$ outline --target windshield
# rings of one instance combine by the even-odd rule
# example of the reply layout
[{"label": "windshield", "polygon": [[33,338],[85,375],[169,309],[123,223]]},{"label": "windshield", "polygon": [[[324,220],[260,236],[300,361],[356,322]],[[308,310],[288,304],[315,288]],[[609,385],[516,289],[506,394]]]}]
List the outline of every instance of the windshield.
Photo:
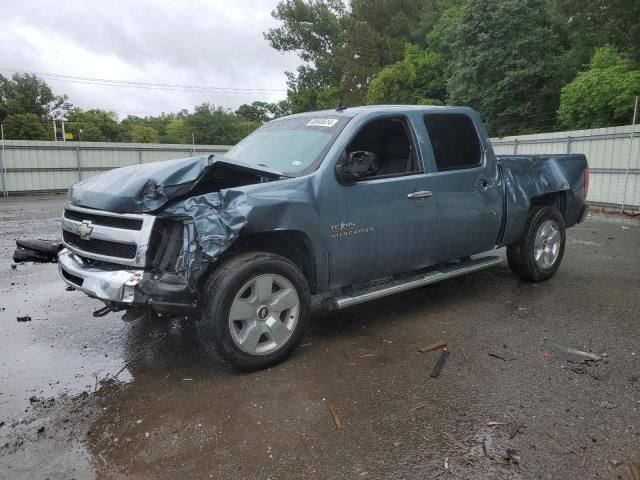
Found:
[{"label": "windshield", "polygon": [[244,139],[223,155],[226,157],[257,166],[264,166],[288,176],[298,176],[313,170],[331,145],[333,141],[350,118],[341,116],[304,116],[306,117],[285,118],[269,122]]}]

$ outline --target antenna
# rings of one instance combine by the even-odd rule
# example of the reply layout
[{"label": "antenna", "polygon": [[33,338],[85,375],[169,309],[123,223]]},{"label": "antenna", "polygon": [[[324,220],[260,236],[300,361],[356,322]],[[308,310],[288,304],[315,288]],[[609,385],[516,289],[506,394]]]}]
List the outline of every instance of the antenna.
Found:
[{"label": "antenna", "polygon": [[337,106],[335,110],[338,112],[341,112],[347,109],[347,106],[343,105],[342,101],[340,101]]}]

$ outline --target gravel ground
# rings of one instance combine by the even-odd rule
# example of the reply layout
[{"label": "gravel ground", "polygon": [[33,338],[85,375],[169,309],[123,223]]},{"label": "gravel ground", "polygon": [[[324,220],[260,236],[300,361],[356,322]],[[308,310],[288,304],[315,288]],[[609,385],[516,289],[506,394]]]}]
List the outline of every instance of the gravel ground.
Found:
[{"label": "gravel ground", "polygon": [[[23,264],[10,268],[15,238],[58,238],[59,214],[66,200],[58,197],[0,200],[0,478],[284,479],[301,478],[480,479],[589,478],[634,479],[630,464],[640,461],[640,223],[596,215],[569,231],[564,263],[555,278],[541,285],[518,282],[504,265],[336,313],[316,315],[302,346],[287,363],[255,374],[234,374],[208,358],[198,344],[193,322],[179,319],[123,323],[116,314],[94,319],[90,313],[101,305],[77,292],[66,292],[54,265]],[[417,348],[440,341],[447,342],[451,354],[439,378],[428,376],[441,351],[418,353]],[[603,355],[600,361],[582,363],[568,362],[559,345]],[[344,428],[337,429],[329,409],[333,406]],[[20,315],[31,315],[31,322],[16,322]]]}]

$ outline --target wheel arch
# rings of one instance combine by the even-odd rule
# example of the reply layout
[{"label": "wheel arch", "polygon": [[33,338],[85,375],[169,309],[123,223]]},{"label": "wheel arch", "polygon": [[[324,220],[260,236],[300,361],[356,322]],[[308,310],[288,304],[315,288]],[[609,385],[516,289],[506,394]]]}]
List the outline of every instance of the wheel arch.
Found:
[{"label": "wheel arch", "polygon": [[242,233],[234,243],[233,247],[223,254],[220,260],[248,251],[261,251],[276,254],[288,259],[301,270],[307,281],[312,294],[316,292],[318,286],[317,273],[317,267],[313,247],[310,239],[304,232],[297,230],[275,230],[275,231],[256,233]]}]

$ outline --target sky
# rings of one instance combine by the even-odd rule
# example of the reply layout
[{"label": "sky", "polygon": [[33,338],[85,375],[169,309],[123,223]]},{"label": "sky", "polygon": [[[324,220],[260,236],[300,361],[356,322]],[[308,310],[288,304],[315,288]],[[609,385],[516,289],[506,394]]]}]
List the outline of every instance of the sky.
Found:
[{"label": "sky", "polygon": [[[301,61],[293,54],[284,55],[271,48],[263,37],[263,32],[279,23],[270,16],[278,0],[72,0],[2,0],[0,20],[0,73],[7,76],[16,71],[47,74],[42,76],[56,94],[67,94],[71,103],[84,109],[99,108],[115,111],[121,119],[127,115],[142,116],[186,109],[192,111],[195,104],[207,102],[233,109],[256,100],[276,101],[286,97],[285,70],[294,70]],[[148,85],[143,88],[118,87],[91,84],[95,78],[139,83],[206,87],[205,91],[191,88],[160,89]],[[51,74],[64,76],[63,80],[55,79]]]}]

